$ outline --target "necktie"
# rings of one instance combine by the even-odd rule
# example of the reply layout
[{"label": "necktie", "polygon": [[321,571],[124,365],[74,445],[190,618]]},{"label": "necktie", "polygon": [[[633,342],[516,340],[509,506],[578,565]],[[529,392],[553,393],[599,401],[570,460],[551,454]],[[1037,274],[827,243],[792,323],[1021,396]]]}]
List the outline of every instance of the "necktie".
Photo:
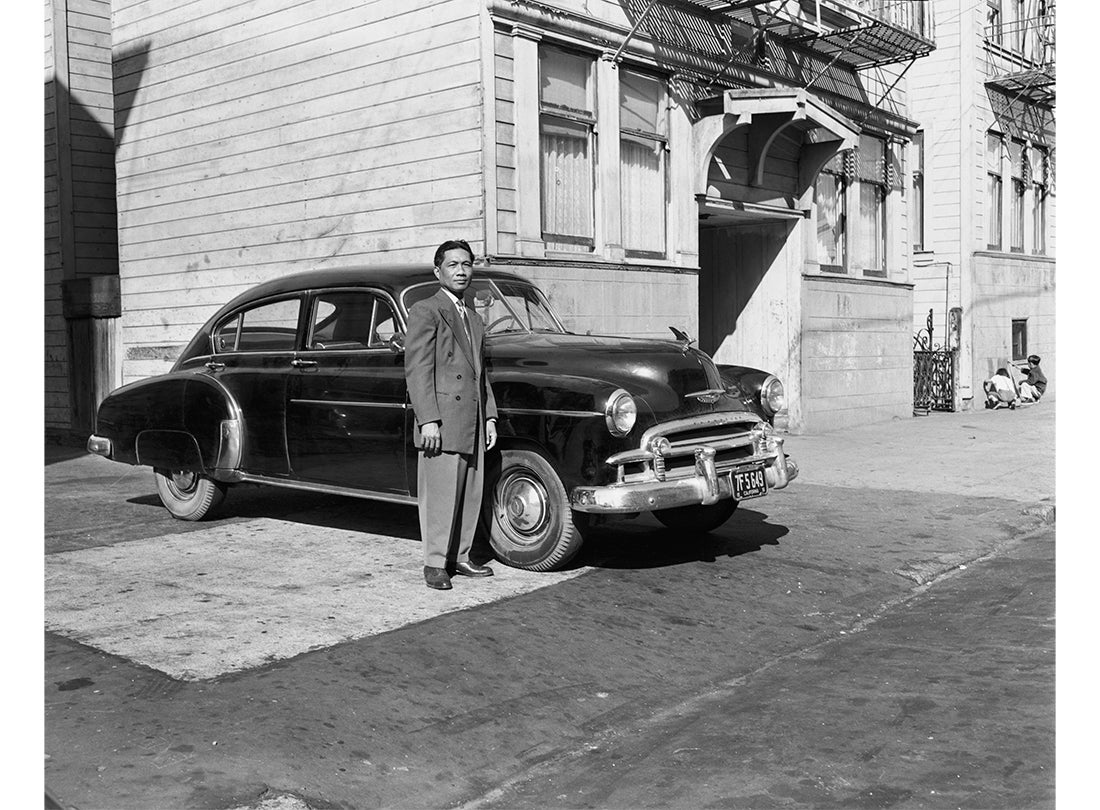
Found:
[{"label": "necktie", "polygon": [[463,301],[459,300],[456,304],[466,335],[471,347],[473,346],[472,335],[468,319],[466,306]]}]

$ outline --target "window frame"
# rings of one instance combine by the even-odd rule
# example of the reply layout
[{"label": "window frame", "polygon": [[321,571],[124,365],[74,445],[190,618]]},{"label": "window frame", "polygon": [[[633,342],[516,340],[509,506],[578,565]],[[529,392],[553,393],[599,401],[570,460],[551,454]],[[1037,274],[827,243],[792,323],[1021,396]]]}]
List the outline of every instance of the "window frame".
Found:
[{"label": "window frame", "polygon": [[[667,259],[669,250],[670,163],[670,147],[669,143],[670,123],[668,108],[669,91],[666,77],[632,67],[624,67],[619,70],[619,92],[620,122],[618,134],[620,151],[618,173],[619,183],[618,204],[623,210],[623,141],[629,138],[648,141],[659,154],[660,185],[662,192],[661,208],[662,216],[662,239],[663,249],[657,251],[628,246],[624,227],[622,237],[624,255],[629,258]],[[626,73],[654,82],[658,90],[657,106],[662,122],[654,132],[621,125],[621,112],[624,105],[622,77]]]},{"label": "window frame", "polygon": [[[299,293],[281,295],[249,302],[223,317],[210,331],[209,338],[211,353],[218,355],[235,354],[239,355],[286,354],[298,351],[301,336],[304,293]],[[245,315],[262,308],[289,302],[297,302],[297,312],[295,317],[293,337],[289,347],[257,349],[240,348],[240,342],[245,326]],[[218,348],[218,336],[220,331],[236,318],[234,347],[230,349]]]},{"label": "window frame", "polygon": [[913,154],[913,168],[911,178],[913,194],[913,209],[916,220],[911,238],[912,247],[913,251],[925,251],[927,238],[926,205],[926,189],[925,156],[926,134],[925,130],[917,130],[912,142]]},{"label": "window frame", "polygon": [[[403,335],[405,330],[395,300],[384,291],[376,288],[352,287],[335,287],[311,291],[310,299],[307,306],[304,326],[305,336],[302,352],[330,354],[334,352],[347,351],[363,352],[368,351],[391,351],[389,339],[379,340],[377,344],[371,339],[377,332],[379,305],[383,304],[388,307],[394,324],[394,335]],[[349,295],[370,296],[372,300],[371,315],[371,322],[368,327],[368,343],[361,347],[319,347],[313,345],[318,324],[316,316],[318,306],[326,296]]]},{"label": "window frame", "polygon": [[[988,251],[1001,251],[1004,242],[1003,211],[1003,187],[1004,155],[1005,146],[1003,135],[989,130],[986,134],[987,190],[986,188],[987,205],[991,210],[987,212],[986,242]],[[996,172],[990,164],[989,145],[992,138],[997,138],[998,150],[996,166]]]},{"label": "window frame", "polygon": [[[822,272],[844,275],[848,273],[849,260],[848,239],[848,193],[851,182],[844,164],[846,152],[842,152],[833,157],[819,173],[814,184],[814,202],[817,219],[817,232],[815,242],[819,267]],[[835,230],[837,235],[834,241],[840,264],[822,261],[820,240],[822,207],[818,201],[821,190],[819,184],[823,176],[832,177],[837,205]]]},{"label": "window frame", "polygon": [[[538,48],[538,120],[540,235],[548,251],[576,252],[579,256],[594,253],[596,249],[597,225],[597,152],[598,148],[597,131],[598,94],[595,55],[543,41]],[[547,230],[547,193],[546,156],[543,146],[544,125],[553,119],[585,130],[585,137],[589,194],[588,203],[590,218],[588,225],[591,236],[557,233]],[[583,110],[543,100],[543,61],[545,54],[558,52],[572,58],[586,60],[585,96],[589,109]],[[587,250],[571,251],[566,245],[579,245]]]},{"label": "window frame", "polygon": [[[1012,356],[1012,362],[1016,362],[1025,361],[1029,355],[1028,351],[1027,318],[1012,318],[1011,323],[1010,349]],[[1019,335],[1020,341],[1016,340]]]},{"label": "window frame", "polygon": [[[862,145],[872,141],[877,144],[882,170],[878,177],[864,177],[860,174],[858,157],[856,176],[853,184],[857,193],[859,208],[857,241],[866,240],[865,244],[871,246],[871,236],[877,231],[874,241],[874,245],[877,255],[878,267],[863,266],[863,257],[853,256],[849,263],[853,268],[858,269],[861,275],[872,278],[885,278],[888,274],[888,244],[889,246],[887,203],[890,189],[885,173],[890,160],[889,143],[887,139],[864,132],[861,136]],[[863,216],[863,201],[865,188],[873,193],[876,204],[874,221]]]}]

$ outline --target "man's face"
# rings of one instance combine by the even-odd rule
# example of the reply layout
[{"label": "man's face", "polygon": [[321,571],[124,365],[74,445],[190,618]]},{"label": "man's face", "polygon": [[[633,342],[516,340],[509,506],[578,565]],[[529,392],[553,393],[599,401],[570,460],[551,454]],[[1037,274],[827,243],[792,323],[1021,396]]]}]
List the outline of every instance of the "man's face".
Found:
[{"label": "man's face", "polygon": [[459,297],[463,296],[472,279],[473,273],[473,260],[467,251],[461,248],[454,248],[446,251],[439,266],[434,268],[434,272],[443,287]]}]

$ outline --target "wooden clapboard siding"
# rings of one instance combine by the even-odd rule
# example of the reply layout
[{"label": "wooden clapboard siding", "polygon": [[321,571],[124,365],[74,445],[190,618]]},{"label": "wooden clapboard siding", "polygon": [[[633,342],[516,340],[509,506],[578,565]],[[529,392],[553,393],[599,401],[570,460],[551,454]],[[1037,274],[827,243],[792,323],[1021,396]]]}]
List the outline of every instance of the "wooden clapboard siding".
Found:
[{"label": "wooden clapboard siding", "polygon": [[724,198],[755,202],[782,202],[784,198],[797,194],[798,178],[798,162],[800,145],[782,133],[774,142],[767,155],[762,186],[756,186],[750,183],[750,173],[755,168],[750,166],[747,131],[739,129],[727,136],[715,150],[708,172],[708,193]]},{"label": "wooden clapboard siding", "polygon": [[505,31],[495,30],[494,37],[495,125],[497,194],[496,219],[498,250],[503,255],[515,254],[516,248],[518,198],[516,182],[515,91],[513,37]]},{"label": "wooden clapboard siding", "polygon": [[115,3],[116,89],[120,130],[117,157],[123,302],[124,381],[159,371],[219,305],[254,283],[303,268],[360,262],[427,261],[438,242],[457,235],[483,242],[485,229],[478,3],[473,0],[276,0],[263,4],[203,0],[182,4],[159,0]]},{"label": "wooden clapboard siding", "polygon": [[68,397],[68,356],[65,338],[65,324],[61,307],[61,292],[62,270],[58,174],[57,92],[54,77],[56,62],[54,49],[52,0],[44,0],[45,24],[45,120],[44,213],[45,233],[44,256],[44,415],[46,428],[67,429],[70,424]]}]

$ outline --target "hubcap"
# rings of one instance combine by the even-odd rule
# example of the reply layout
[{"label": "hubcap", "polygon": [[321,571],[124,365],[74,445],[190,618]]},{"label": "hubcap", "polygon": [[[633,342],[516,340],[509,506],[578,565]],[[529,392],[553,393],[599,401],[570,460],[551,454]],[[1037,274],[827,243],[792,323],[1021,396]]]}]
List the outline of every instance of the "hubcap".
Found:
[{"label": "hubcap", "polygon": [[193,493],[197,485],[197,475],[192,471],[182,471],[178,470],[172,472],[171,479],[172,487],[180,495],[185,496]]},{"label": "hubcap", "polygon": [[502,481],[499,491],[500,515],[509,533],[522,539],[529,539],[545,529],[548,518],[548,499],[546,489],[539,480],[523,472],[513,474]]}]

